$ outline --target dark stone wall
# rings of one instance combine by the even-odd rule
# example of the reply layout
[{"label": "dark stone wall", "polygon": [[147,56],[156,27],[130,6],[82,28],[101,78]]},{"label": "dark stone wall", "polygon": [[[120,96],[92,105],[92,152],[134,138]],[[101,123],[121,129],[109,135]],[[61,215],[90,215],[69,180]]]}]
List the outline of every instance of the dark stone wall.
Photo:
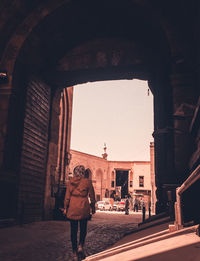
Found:
[{"label": "dark stone wall", "polygon": [[25,109],[23,135],[23,139],[22,143],[19,173],[19,178],[18,217],[21,223],[39,220],[43,219],[43,211],[46,176],[46,166],[48,146],[49,119],[50,105],[50,88],[35,77],[31,77],[28,82],[25,103]]},{"label": "dark stone wall", "polygon": [[29,222],[43,219],[44,198],[44,194],[46,179],[46,166],[48,146],[49,120],[51,101],[51,95],[50,87],[36,77],[29,74],[23,66],[18,66],[14,74],[13,89],[9,99],[6,132],[4,147],[3,154],[2,162],[0,166],[0,219],[4,219],[13,218],[19,223]]},{"label": "dark stone wall", "polygon": [[[1,219],[8,218],[16,218],[17,216],[18,187],[19,177],[19,165],[21,153],[20,150],[22,142],[23,125],[24,117],[24,108],[26,93],[25,83],[26,81],[26,74],[22,67],[18,67],[13,76],[13,90],[9,94],[9,99],[5,99],[5,94],[1,92],[0,96],[4,102],[2,103],[0,107],[5,109],[4,110],[0,109],[0,122],[3,124],[0,124],[0,129],[5,131],[5,135],[0,135],[1,150],[0,171],[0,209],[1,207],[0,216]],[[1,91],[7,89],[3,83],[0,87]]]}]

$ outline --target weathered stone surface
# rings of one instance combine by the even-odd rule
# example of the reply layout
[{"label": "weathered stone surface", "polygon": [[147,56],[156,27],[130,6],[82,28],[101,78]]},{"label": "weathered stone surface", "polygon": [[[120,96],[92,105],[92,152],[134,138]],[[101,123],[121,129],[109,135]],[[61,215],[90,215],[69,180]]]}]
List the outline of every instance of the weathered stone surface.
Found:
[{"label": "weathered stone surface", "polygon": [[[0,256],[3,261],[26,261],[28,260],[33,261],[37,260],[40,261],[53,261],[57,260],[68,261],[72,260],[72,253],[70,237],[70,229],[69,222],[59,221],[51,221],[47,222],[41,222],[29,224],[22,227],[14,227],[2,229],[0,235]],[[87,255],[90,255],[104,250],[113,244],[127,233],[133,231],[137,223],[141,221],[141,214],[132,214],[126,217],[123,212],[122,214],[97,212],[93,218],[88,224],[88,230],[85,247]]]}]

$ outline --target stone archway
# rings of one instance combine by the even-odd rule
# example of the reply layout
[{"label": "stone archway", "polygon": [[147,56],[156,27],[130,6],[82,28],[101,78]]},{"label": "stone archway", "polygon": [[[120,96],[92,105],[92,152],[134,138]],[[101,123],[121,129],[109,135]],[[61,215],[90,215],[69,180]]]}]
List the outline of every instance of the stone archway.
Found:
[{"label": "stone archway", "polygon": [[[13,72],[16,65],[16,61],[20,54],[23,48],[26,49],[23,57],[29,57],[33,53],[32,62],[30,59],[25,61],[22,58],[21,60],[25,65],[31,64],[34,69],[38,67],[42,70],[50,64],[45,64],[44,68],[41,68],[42,60],[42,50],[36,51],[34,50],[40,49],[38,45],[43,45],[42,41],[45,39],[39,40],[43,34],[41,34],[41,30],[48,31],[47,29],[54,28],[50,25],[56,25],[55,21],[57,21],[60,15],[55,13],[61,10],[63,16],[62,10],[66,9],[70,14],[70,8],[72,8],[73,12],[77,11],[75,4],[75,9],[72,3],[74,1],[64,1],[57,1],[53,4],[49,4],[48,0],[44,5],[43,3],[39,6],[34,6],[36,7],[34,11],[31,10],[21,23],[16,28],[15,32],[11,36],[4,50],[1,61],[1,68],[7,71],[9,81],[4,85],[4,89],[6,89],[10,96],[12,92],[12,88]],[[92,64],[91,68],[96,68],[99,67],[100,71],[99,79],[102,78],[106,70],[110,74],[109,70],[111,69],[112,75],[116,75],[117,73],[116,79],[130,77],[134,78],[134,73],[139,70],[138,74],[143,78],[145,73],[143,69],[143,76],[141,76],[141,59],[136,57],[134,63],[132,58],[131,65],[132,67],[127,67],[130,62],[127,61],[121,66],[125,68],[117,68],[120,64],[118,59],[125,60],[129,57],[133,57],[130,52],[124,56],[120,54],[126,51],[125,46],[122,50],[118,50],[110,57],[112,58],[105,57],[105,51],[100,50],[95,54],[96,58],[97,64],[93,64],[93,57],[89,58],[86,64],[81,62],[86,58],[79,57],[79,60],[73,62],[82,64],[81,69],[83,70],[90,67],[90,64]],[[77,78],[77,74],[82,76],[85,75],[85,70],[80,73],[78,71],[75,75],[70,73],[64,76],[65,80],[65,85],[68,78],[72,79],[70,82]],[[54,30],[53,34],[50,33],[52,41],[48,41],[47,48],[53,41],[54,34],[56,39],[55,43],[58,42],[57,33],[58,30]],[[142,16],[142,17],[146,15],[146,11],[144,7],[142,9],[139,3],[136,7]],[[59,72],[54,70],[53,69],[53,74],[51,70],[51,75],[55,76],[54,79],[56,78],[56,82],[60,81]],[[47,28],[39,28],[47,21],[45,27],[50,20],[53,21],[53,24],[48,24]],[[104,58],[108,61],[107,67],[102,74],[101,69],[105,67]],[[94,74],[92,69],[87,78],[86,76],[86,80],[91,79]],[[94,8],[90,1],[86,1],[83,5],[87,4],[89,8]],[[118,41],[116,36],[112,36],[110,37],[106,35],[107,38],[114,38]],[[48,57],[51,57],[52,53],[48,53],[44,60]],[[56,29],[64,28],[58,24]],[[137,55],[137,49],[131,51]],[[32,44],[32,49],[27,47],[27,43],[31,46]],[[109,5],[110,9],[115,2],[115,1]],[[62,43],[62,48],[67,46],[66,44]],[[75,46],[80,45],[80,41],[79,43],[74,43]],[[119,6],[117,4],[117,10],[121,10]],[[56,51],[61,50],[61,48],[57,48]],[[109,11],[106,15],[110,16]],[[81,42],[87,42],[87,39]],[[113,68],[108,69],[111,65]],[[128,1],[124,4],[128,5]],[[123,36],[123,38],[127,38],[127,36]],[[132,73],[126,71],[134,71]],[[49,73],[47,78],[50,78]],[[143,51],[148,49],[146,47]],[[31,39],[28,38],[32,35]],[[95,36],[94,38],[100,38]],[[67,43],[69,38],[67,37]],[[143,55],[144,58],[147,55]],[[115,21],[117,18],[115,16]],[[90,32],[89,36],[92,34]],[[152,49],[150,53],[148,54],[152,53]],[[6,130],[6,125],[4,127]],[[57,18],[56,20],[52,19]],[[26,48],[23,47],[26,45]],[[56,66],[56,63],[53,64]],[[160,28],[158,31],[160,32]],[[5,118],[5,116],[1,118]],[[54,52],[55,54],[55,47]]]},{"label": "stone archway", "polygon": [[[0,33],[2,37],[0,41],[1,69],[6,71],[8,80],[3,82],[0,88],[0,149],[1,180],[8,183],[7,187],[16,187],[18,183],[17,173],[20,167],[15,163],[20,161],[21,153],[19,148],[23,140],[21,136],[18,143],[12,137],[18,137],[17,133],[22,135],[22,120],[19,112],[25,113],[19,105],[21,100],[25,104],[26,87],[17,77],[21,76],[25,82],[30,75],[37,75],[40,81],[50,88],[52,94],[58,88],[63,88],[78,83],[97,80],[134,78],[147,79],[154,95],[155,115],[155,149],[156,181],[158,188],[158,207],[165,209],[167,185],[176,187],[178,182],[182,182],[187,177],[189,172],[199,163],[198,146],[191,135],[190,126],[199,93],[198,61],[199,57],[195,54],[198,44],[191,44],[194,39],[200,40],[193,32],[198,33],[198,27],[195,23],[195,6],[183,2],[180,6],[179,1],[168,2],[134,1],[104,1],[96,7],[93,1],[82,1],[59,0],[54,3],[47,1],[40,3],[34,1],[32,8],[26,5],[24,1],[19,0],[9,5],[12,1],[7,0],[7,5],[1,7],[2,19],[0,23]],[[8,150],[12,147],[18,147],[18,152],[15,156]],[[16,132],[12,130],[19,117],[19,125]],[[19,88],[15,88],[16,81]],[[14,159],[14,165],[10,164]],[[64,165],[62,160],[62,171]],[[65,176],[63,171],[61,176]]]}]

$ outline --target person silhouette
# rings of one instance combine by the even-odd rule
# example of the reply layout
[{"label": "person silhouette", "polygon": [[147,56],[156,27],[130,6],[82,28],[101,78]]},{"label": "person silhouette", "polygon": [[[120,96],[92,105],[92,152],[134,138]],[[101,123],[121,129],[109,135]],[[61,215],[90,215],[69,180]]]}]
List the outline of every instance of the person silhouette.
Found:
[{"label": "person silhouette", "polygon": [[[70,222],[71,234],[71,238],[73,254],[73,261],[77,261],[81,259],[85,258],[84,244],[87,233],[87,223],[91,216],[90,207],[92,208],[92,214],[95,214],[95,194],[91,179],[85,178],[85,169],[83,165],[79,165],[74,168],[73,174],[73,178],[69,182],[68,187],[66,191],[64,203],[64,213],[67,217]],[[80,225],[79,247],[77,246],[77,242],[78,225]],[[89,196],[91,204],[89,204],[88,196]]]}]

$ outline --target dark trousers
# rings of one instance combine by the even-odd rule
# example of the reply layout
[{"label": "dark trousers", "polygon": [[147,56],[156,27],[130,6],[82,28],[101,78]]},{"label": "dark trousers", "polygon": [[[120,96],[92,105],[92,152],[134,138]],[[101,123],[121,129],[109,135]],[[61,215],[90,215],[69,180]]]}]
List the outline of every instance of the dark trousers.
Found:
[{"label": "dark trousers", "polygon": [[138,205],[136,203],[134,206],[134,210],[132,211],[136,212],[134,211],[138,212]]},{"label": "dark trousers", "polygon": [[87,232],[87,221],[89,220],[85,219],[82,219],[84,220],[70,220],[71,230],[71,239],[73,252],[77,251],[77,238],[78,228],[78,224],[80,224],[80,229],[79,244],[84,245]]}]

